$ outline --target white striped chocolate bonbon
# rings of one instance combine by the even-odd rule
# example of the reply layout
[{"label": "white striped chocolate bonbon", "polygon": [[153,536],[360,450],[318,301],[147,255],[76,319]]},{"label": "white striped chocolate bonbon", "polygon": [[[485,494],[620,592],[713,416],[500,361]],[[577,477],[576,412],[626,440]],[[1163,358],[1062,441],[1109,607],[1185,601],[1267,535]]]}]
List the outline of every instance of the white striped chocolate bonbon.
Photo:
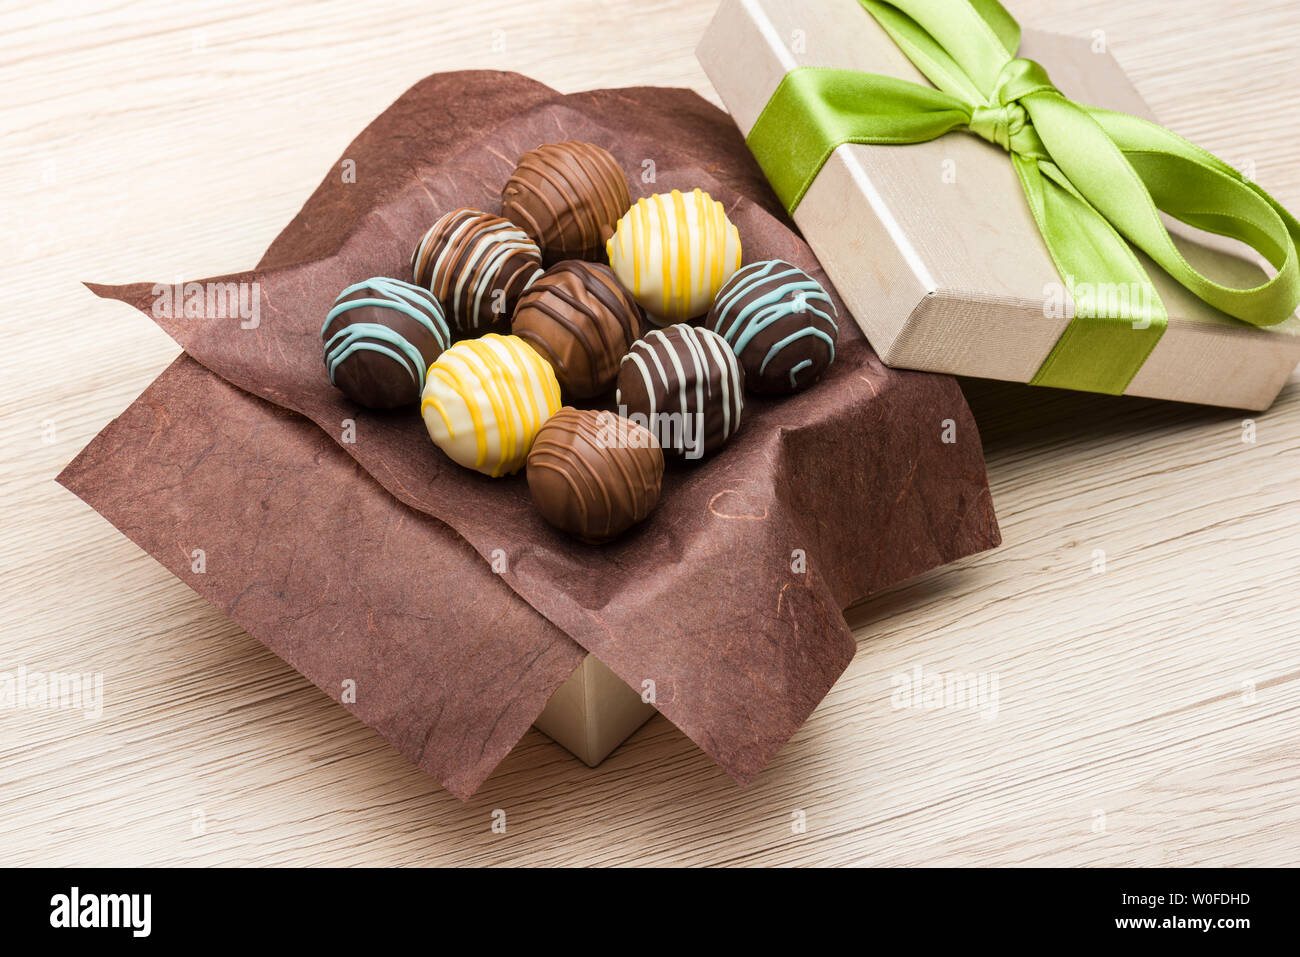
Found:
[{"label": "white striped chocolate bonbon", "polygon": [[440,300],[454,339],[477,336],[490,331],[506,331],[518,299],[541,273],[541,254],[534,242],[522,230],[504,218],[466,207],[446,213],[424,234],[412,254],[411,265],[414,283],[430,290]]},{"label": "white striped chocolate bonbon", "polygon": [[744,374],[730,346],[713,331],[684,324],[676,324],[663,329],[653,329],[635,343],[622,362],[617,381],[616,403],[619,413],[648,428],[657,438],[666,453],[685,459],[697,459],[714,453],[740,428],[743,403]]}]

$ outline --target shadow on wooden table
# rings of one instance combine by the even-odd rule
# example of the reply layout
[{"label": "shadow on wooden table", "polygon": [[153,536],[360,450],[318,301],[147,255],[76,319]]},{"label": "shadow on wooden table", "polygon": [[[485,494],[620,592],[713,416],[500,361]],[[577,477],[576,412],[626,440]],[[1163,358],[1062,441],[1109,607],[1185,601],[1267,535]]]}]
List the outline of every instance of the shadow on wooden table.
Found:
[{"label": "shadow on wooden table", "polygon": [[[979,428],[996,512],[1005,537],[1002,547],[952,563],[864,599],[846,611],[846,618],[861,641],[882,635],[947,602],[958,601],[988,585],[995,566],[1017,542],[1013,530],[1025,498],[1038,498],[1063,484],[1062,471],[1096,456],[1119,454],[1137,444],[1211,428],[1235,429],[1247,420],[1265,418],[1269,413],[1132,397],[1100,395],[982,379],[958,377]],[[1292,378],[1272,406],[1275,411],[1300,397],[1300,380]],[[1152,469],[1161,468],[1159,461],[1152,461]]]},{"label": "shadow on wooden table", "polygon": [[[1125,396],[1112,396],[1029,386],[1024,384],[960,377],[959,381],[979,427],[992,481],[1007,456],[1057,442],[1070,443],[1101,438],[1130,438],[1156,428],[1163,430],[1263,416],[1267,413]],[[1281,404],[1299,385],[1293,380],[1276,400]]]}]

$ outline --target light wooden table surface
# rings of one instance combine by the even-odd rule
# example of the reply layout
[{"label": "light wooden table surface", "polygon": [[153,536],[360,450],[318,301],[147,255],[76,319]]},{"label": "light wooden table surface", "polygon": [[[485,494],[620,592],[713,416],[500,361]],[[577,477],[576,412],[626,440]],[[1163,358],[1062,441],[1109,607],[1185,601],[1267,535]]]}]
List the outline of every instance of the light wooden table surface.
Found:
[{"label": "light wooden table surface", "polygon": [[[9,3],[0,18],[4,325],[0,325],[3,515],[0,525],[0,668],[103,672],[105,714],[0,710],[0,864],[615,864],[1294,864],[1300,856],[1300,504],[1300,386],[1294,381],[1243,442],[1243,413],[964,382],[984,436],[1004,547],[901,587],[852,612],[860,653],[828,698],[755,783],[741,790],[661,717],[593,771],[532,731],[469,804],[458,802],[52,481],[57,472],[166,366],[178,348],[140,314],[93,298],[78,282],[192,279],[251,267],[359,129],[424,74],[480,66],[520,70],[565,91],[633,84],[687,85],[716,100],[692,53],[714,3],[564,0],[494,3]],[[1300,209],[1300,109],[1295,98],[1300,9],[1292,0],[1010,0],[1023,24],[1105,39],[1164,121],[1254,176],[1292,209]],[[997,715],[892,708],[892,676],[922,668],[998,679]],[[507,811],[507,834],[490,832],[492,810]],[[792,813],[803,810],[807,832],[792,833]]]}]

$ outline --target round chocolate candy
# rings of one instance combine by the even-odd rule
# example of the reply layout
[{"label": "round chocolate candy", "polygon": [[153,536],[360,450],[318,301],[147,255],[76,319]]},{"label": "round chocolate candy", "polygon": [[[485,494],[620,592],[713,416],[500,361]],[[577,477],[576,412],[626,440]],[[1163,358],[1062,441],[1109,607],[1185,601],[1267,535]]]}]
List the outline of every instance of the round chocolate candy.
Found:
[{"label": "round chocolate candy", "polygon": [[440,301],[454,338],[480,335],[494,329],[505,330],[519,297],[541,272],[541,257],[538,248],[525,233],[506,219],[469,208],[461,208],[445,214],[424,235],[413,252],[411,266],[415,283],[429,289]]},{"label": "round chocolate candy", "polygon": [[741,264],[741,245],[737,229],[729,220],[722,205],[698,188],[685,195],[677,191],[641,199],[621,218],[607,246],[609,262],[619,280],[628,288],[656,325],[666,325],[703,315],[724,283]]},{"label": "round chocolate candy", "polygon": [[622,361],[617,381],[616,403],[621,414],[654,432],[665,452],[686,459],[698,459],[714,452],[740,427],[743,398],[744,375],[730,346],[720,336],[707,329],[681,324],[653,330],[636,342]]},{"label": "round chocolate candy", "polygon": [[569,259],[550,268],[519,300],[512,323],[512,333],[530,344],[553,368],[563,390],[574,397],[589,398],[609,391],[618,374],[620,360],[645,329],[642,309],[619,283],[608,266]]},{"label": "round chocolate candy", "polygon": [[420,410],[433,442],[459,464],[494,477],[517,471],[524,463],[534,439],[544,422],[560,407],[560,389],[550,365],[518,337],[489,334],[481,338],[461,341],[447,349],[429,368]]},{"label": "round chocolate candy", "polygon": [[450,334],[439,302],[429,291],[400,280],[377,277],[346,287],[337,297],[322,326],[324,360],[331,382],[358,404],[383,410],[411,403],[419,399],[426,382],[426,369],[450,344]]},{"label": "round chocolate candy", "polygon": [[632,203],[625,174],[615,158],[603,148],[589,143],[570,141],[541,146],[523,155],[502,192],[502,214],[527,233],[539,247],[547,265],[566,259],[598,260],[602,258],[606,242],[614,232],[615,224]]},{"label": "round chocolate candy", "polygon": [[649,431],[612,412],[563,408],[549,419],[538,434],[527,460],[527,480],[534,503],[547,522],[586,543],[608,542],[647,516],[659,500],[665,459],[657,441]]},{"label": "round chocolate candy", "polygon": [[790,394],[813,384],[834,359],[837,334],[836,310],[826,290],[813,278],[791,263],[777,259],[748,264],[737,271],[718,293],[704,324],[729,342],[744,369],[746,386],[751,392],[763,394]]}]

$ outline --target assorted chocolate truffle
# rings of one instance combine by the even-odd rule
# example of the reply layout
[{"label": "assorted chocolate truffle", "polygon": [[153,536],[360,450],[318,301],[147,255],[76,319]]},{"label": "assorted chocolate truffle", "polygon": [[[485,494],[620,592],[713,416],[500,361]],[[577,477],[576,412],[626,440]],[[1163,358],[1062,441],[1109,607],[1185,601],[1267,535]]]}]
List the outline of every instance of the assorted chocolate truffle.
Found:
[{"label": "assorted chocolate truffle", "polygon": [[571,141],[555,144],[547,144],[523,154],[502,193],[502,213],[531,237],[540,249],[547,265],[566,259],[598,260],[603,256],[606,242],[614,232],[615,225],[632,203],[625,173],[615,158],[606,150],[593,144]]},{"label": "assorted chocolate truffle", "polygon": [[735,226],[730,222],[722,205],[697,188],[687,195],[676,191],[641,199],[620,219],[607,247],[609,262],[619,280],[628,288],[656,325],[667,325],[703,315],[741,262],[741,243]]},{"label": "assorted chocolate truffle", "polygon": [[744,374],[729,344],[713,331],[679,323],[664,329],[653,329],[634,345],[622,361],[617,381],[616,400],[620,413],[654,432],[665,452],[687,459],[698,459],[716,452],[740,426],[743,401]]},{"label": "assorted chocolate truffle", "polygon": [[523,465],[541,426],[560,406],[560,389],[550,365],[518,337],[489,334],[477,339],[463,341],[448,348],[429,368],[420,410],[433,442],[458,464],[494,477],[517,471]]},{"label": "assorted chocolate truffle", "polygon": [[648,430],[612,412],[563,408],[549,419],[538,434],[527,459],[527,480],[534,504],[549,523],[586,543],[608,542],[647,516],[659,500],[665,461],[657,440]]},{"label": "assorted chocolate truffle", "polygon": [[337,297],[320,331],[324,342],[324,360],[331,382],[358,404],[385,410],[418,401],[426,383],[426,370],[450,344],[450,334],[439,302],[429,291],[400,280],[377,277],[346,287]]},{"label": "assorted chocolate truffle", "polygon": [[745,372],[746,388],[761,394],[790,394],[813,384],[834,359],[837,334],[836,310],[827,292],[816,280],[788,261],[770,260],[745,265],[722,287],[705,320],[705,325],[723,337],[734,350]]},{"label": "assorted chocolate truffle", "polygon": [[469,208],[461,208],[445,214],[424,235],[413,252],[411,263],[414,282],[430,290],[439,299],[454,338],[480,335],[493,330],[505,331],[518,299],[541,272],[541,255],[535,243],[521,230],[506,219]]},{"label": "assorted chocolate truffle", "polygon": [[552,365],[563,390],[572,397],[585,398],[601,395],[613,387],[622,357],[645,330],[642,309],[617,280],[609,266],[568,259],[550,268],[519,300],[512,323],[512,333],[527,342]]},{"label": "assorted chocolate truffle", "polygon": [[[457,464],[496,478],[526,467],[530,494],[544,520],[585,543],[606,543],[646,517],[660,500],[666,455],[693,461],[715,453],[741,426],[744,390],[773,394],[796,392],[815,382],[833,360],[837,331],[835,307],[825,289],[799,268],[778,259],[741,267],[741,241],[723,206],[701,190],[658,194],[632,203],[625,174],[608,150],[572,140],[525,152],[502,192],[503,217],[466,207],[447,212],[423,235],[411,256],[412,283],[380,276],[349,286],[336,299],[321,329],[329,380],[357,403],[384,410],[419,400],[422,418],[435,445]],[[613,387],[618,412],[561,408],[562,390],[578,400],[605,396]],[[684,321],[706,314],[704,327]]]}]

